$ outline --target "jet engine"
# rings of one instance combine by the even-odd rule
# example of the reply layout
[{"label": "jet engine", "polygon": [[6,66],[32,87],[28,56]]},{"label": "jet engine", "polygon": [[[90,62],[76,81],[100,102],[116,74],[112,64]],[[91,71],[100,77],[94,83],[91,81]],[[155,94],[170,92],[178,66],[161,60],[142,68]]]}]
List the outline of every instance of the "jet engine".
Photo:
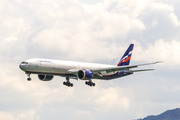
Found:
[{"label": "jet engine", "polygon": [[93,74],[90,70],[84,69],[80,70],[78,72],[78,78],[84,80],[90,80],[93,76]]},{"label": "jet engine", "polygon": [[38,78],[43,81],[48,81],[52,80],[54,76],[50,75],[38,75]]}]

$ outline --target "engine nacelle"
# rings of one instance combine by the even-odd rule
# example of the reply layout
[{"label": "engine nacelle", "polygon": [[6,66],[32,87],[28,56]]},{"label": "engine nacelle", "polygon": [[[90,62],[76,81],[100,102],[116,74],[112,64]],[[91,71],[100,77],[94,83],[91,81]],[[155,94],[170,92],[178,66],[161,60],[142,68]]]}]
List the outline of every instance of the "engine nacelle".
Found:
[{"label": "engine nacelle", "polygon": [[40,75],[39,73],[38,78],[43,81],[48,81],[52,80],[54,76],[50,75]]},{"label": "engine nacelle", "polygon": [[79,70],[78,73],[78,78],[84,80],[90,80],[93,76],[93,74],[90,70],[82,69],[83,70]]}]

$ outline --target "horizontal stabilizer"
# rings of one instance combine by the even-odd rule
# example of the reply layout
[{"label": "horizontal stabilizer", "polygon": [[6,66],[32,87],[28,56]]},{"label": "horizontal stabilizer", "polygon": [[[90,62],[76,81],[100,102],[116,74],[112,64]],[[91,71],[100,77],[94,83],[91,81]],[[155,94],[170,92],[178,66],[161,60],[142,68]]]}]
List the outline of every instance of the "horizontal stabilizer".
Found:
[{"label": "horizontal stabilizer", "polygon": [[158,61],[156,62],[151,63],[141,64],[140,64],[136,66],[141,66],[154,64],[161,63],[165,61]]}]

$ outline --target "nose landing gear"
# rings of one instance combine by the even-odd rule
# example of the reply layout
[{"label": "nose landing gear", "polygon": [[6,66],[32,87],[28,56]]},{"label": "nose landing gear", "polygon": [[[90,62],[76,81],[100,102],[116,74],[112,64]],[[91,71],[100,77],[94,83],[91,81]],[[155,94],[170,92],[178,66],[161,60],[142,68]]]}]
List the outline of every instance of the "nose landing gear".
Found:
[{"label": "nose landing gear", "polygon": [[28,76],[27,80],[30,81],[31,81],[30,75],[32,74],[30,73],[26,73]]}]

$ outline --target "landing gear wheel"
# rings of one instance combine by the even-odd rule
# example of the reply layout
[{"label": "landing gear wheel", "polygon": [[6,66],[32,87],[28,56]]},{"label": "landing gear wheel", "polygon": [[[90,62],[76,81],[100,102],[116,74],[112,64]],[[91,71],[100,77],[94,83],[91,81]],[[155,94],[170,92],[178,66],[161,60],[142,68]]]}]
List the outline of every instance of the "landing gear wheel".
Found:
[{"label": "landing gear wheel", "polygon": [[88,82],[86,80],[85,84],[88,85]]},{"label": "landing gear wheel", "polygon": [[65,85],[69,87],[73,87],[73,84],[69,82],[63,82],[63,85]]},{"label": "landing gear wheel", "polygon": [[69,76],[67,76],[66,79],[68,81],[64,82],[63,81],[63,85],[70,87],[73,87],[73,85],[69,80]]},{"label": "landing gear wheel", "polygon": [[27,78],[28,81],[31,81],[31,78]]},{"label": "landing gear wheel", "polygon": [[63,85],[66,85],[66,82],[63,82]]},{"label": "landing gear wheel", "polygon": [[90,79],[90,81],[86,81],[85,84],[91,86],[95,86],[95,82],[94,84]]}]

